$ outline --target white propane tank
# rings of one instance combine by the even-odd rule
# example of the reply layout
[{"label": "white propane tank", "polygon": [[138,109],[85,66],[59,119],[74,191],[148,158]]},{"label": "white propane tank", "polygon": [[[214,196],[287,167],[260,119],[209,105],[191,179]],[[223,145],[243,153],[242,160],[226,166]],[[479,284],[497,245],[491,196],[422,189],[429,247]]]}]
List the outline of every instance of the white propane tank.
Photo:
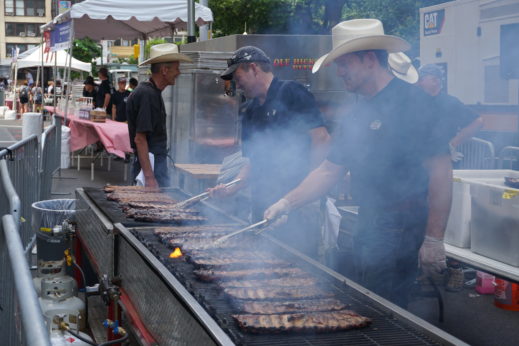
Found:
[{"label": "white propane tank", "polygon": [[[38,296],[41,297],[41,281],[45,278],[62,277],[66,275],[66,270],[65,259],[57,261],[48,261],[38,260],[37,277],[33,278],[33,282]],[[77,284],[76,286],[75,286],[77,291]]]},{"label": "white propane tank", "polygon": [[47,310],[44,314],[49,331],[52,346],[67,346],[71,345],[78,346],[90,345],[86,342],[81,340],[67,331],[61,330],[59,324],[64,321],[72,331],[86,340],[93,342],[92,338],[88,335],[82,332],[78,331],[78,325],[77,323],[80,318],[80,313],[76,310],[66,310],[59,309],[55,310]]},{"label": "white propane tank", "polygon": [[75,296],[77,292],[75,280],[69,276],[62,276],[64,277],[48,278],[43,278],[41,282],[41,296],[39,299],[43,314],[52,310],[79,311],[79,322],[78,320],[79,330],[85,330],[86,326],[85,315],[85,304],[81,299]]}]

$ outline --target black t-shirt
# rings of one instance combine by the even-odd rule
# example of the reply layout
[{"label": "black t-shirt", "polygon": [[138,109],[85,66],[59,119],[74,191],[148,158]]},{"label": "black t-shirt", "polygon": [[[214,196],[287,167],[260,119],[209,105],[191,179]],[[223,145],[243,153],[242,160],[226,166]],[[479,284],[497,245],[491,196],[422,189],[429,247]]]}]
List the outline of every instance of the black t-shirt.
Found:
[{"label": "black t-shirt", "polygon": [[128,124],[131,145],[133,149],[136,149],[134,139],[137,132],[147,134],[147,140],[150,152],[156,155],[163,155],[167,154],[167,141],[166,118],[166,112],[160,89],[157,88],[151,79],[149,81],[140,83],[136,89],[128,96],[126,106],[126,112]]},{"label": "black t-shirt", "polygon": [[274,78],[269,88],[264,104],[260,105],[257,99],[250,100],[241,107],[242,117],[242,151],[244,156],[250,159],[251,167],[251,179],[253,198],[255,204],[259,209],[267,207],[299,184],[309,171],[310,163],[311,138],[309,133],[312,129],[324,126],[322,118],[313,96],[301,84],[291,81],[282,81]]},{"label": "black t-shirt", "polygon": [[[94,107],[97,107],[97,87],[94,87],[91,92],[88,92],[84,87],[82,94],[83,97],[92,97],[92,100]],[[101,106],[102,108],[102,105]]]},{"label": "black t-shirt", "polygon": [[[95,105],[98,107],[102,108],[104,105],[105,94],[110,94],[112,93],[112,89],[108,79],[102,81],[98,88],[97,92]],[[106,110],[107,114],[111,114],[111,110],[108,106]]]},{"label": "black t-shirt", "polygon": [[389,208],[411,201],[425,201],[428,189],[428,174],[423,166],[424,160],[437,155],[448,154],[448,137],[435,129],[438,123],[435,106],[431,97],[417,87],[394,78],[387,86],[371,99],[362,101],[352,109],[334,135],[328,161],[344,166],[350,170],[352,181],[352,197],[361,206]]},{"label": "black t-shirt", "polygon": [[434,102],[438,108],[440,121],[438,129],[441,132],[446,134],[451,139],[455,137],[458,132],[470,124],[479,117],[479,115],[466,106],[455,97],[445,93],[441,93],[433,97]]},{"label": "black t-shirt", "polygon": [[112,104],[116,106],[116,119],[114,120],[118,121],[123,122],[127,120],[126,113],[126,105],[127,99],[130,94],[130,91],[126,90],[125,89],[122,93],[118,90],[117,90],[112,94],[112,98],[111,100]]}]

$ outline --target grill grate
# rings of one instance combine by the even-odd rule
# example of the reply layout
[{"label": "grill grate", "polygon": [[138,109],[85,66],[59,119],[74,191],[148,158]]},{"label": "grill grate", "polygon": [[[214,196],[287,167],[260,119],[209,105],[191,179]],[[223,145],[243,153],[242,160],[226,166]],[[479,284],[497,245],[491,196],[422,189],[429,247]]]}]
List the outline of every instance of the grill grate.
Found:
[{"label": "grill grate", "polygon": [[[338,332],[314,334],[308,333],[252,334],[241,331],[231,315],[238,312],[231,303],[219,289],[216,283],[208,283],[199,281],[193,273],[195,266],[183,259],[171,259],[167,256],[172,251],[154,235],[152,228],[142,229],[135,228],[130,231],[161,261],[207,311],[236,344],[241,345],[343,345],[439,345],[437,341],[420,332],[407,323],[378,308],[366,297],[356,291],[309,266],[307,267],[305,262],[290,254],[276,252],[276,255],[297,264],[317,276],[323,284],[333,291],[338,299],[345,303],[349,304],[349,308],[364,316],[371,318],[373,322],[369,327],[360,329]],[[269,242],[268,246],[275,250],[276,245]],[[256,237],[255,242],[260,241]],[[264,238],[262,242],[268,242]]]}]

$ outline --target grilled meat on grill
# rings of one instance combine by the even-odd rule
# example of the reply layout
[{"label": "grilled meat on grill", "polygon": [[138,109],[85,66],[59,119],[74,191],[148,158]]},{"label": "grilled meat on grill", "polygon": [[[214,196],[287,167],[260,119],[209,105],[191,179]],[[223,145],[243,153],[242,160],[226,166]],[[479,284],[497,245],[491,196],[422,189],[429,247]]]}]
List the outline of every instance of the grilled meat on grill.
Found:
[{"label": "grilled meat on grill", "polygon": [[126,208],[124,211],[127,217],[138,217],[142,215],[168,214],[175,215],[195,215],[199,214],[199,211],[192,209],[173,209],[169,210],[161,209],[143,209]]},{"label": "grilled meat on grill", "polygon": [[194,211],[192,212],[199,212],[194,209],[185,209],[176,207],[176,203],[149,203],[138,201],[127,202],[128,207],[135,209],[150,209],[164,211],[170,211],[179,210],[187,212]]},{"label": "grilled meat on grill", "polygon": [[221,282],[219,285],[223,288],[235,287],[237,288],[241,287],[246,288],[269,287],[297,287],[312,286],[317,284],[317,280],[313,277],[308,276],[308,277],[283,278],[279,279],[261,280],[240,280]]},{"label": "grilled meat on grill", "polygon": [[322,298],[333,296],[333,293],[324,290],[317,286],[306,286],[304,287],[272,287],[250,288],[225,288],[224,292],[231,297],[237,299],[265,300],[266,299],[299,299]]},{"label": "grilled meat on grill", "polygon": [[334,311],[346,309],[346,305],[335,299],[327,298],[329,299],[296,300],[288,301],[279,301],[274,302],[270,301],[262,301],[258,302],[252,301],[242,301],[235,303],[242,312],[253,314],[267,314],[290,313],[306,311],[310,312],[323,311]]},{"label": "grilled meat on grill", "polygon": [[299,268],[288,267],[290,268],[259,268],[239,270],[230,271],[216,270],[204,270],[202,269],[194,271],[195,275],[200,279],[204,281],[225,280],[234,280],[244,278],[259,279],[261,278],[300,277],[307,275],[307,273]]},{"label": "grilled meat on grill", "polygon": [[236,260],[267,260],[277,258],[271,254],[267,252],[261,251],[251,251],[235,250],[223,252],[221,250],[215,251],[207,250],[209,251],[197,251],[193,252],[188,256],[191,261],[195,262],[199,260],[206,260],[219,259],[229,260],[227,259]]},{"label": "grilled meat on grill", "polygon": [[154,227],[154,233],[158,235],[161,234],[166,234],[178,232],[185,233],[194,233],[209,232],[207,233],[222,231],[231,231],[238,226],[235,224],[230,224],[226,225],[207,225],[187,226],[177,227],[179,226],[165,227]]},{"label": "grilled meat on grill", "polygon": [[110,185],[106,185],[103,190],[107,193],[115,192],[134,193],[140,193],[157,192],[161,192],[160,188],[153,188],[141,186],[130,186]]},{"label": "grilled meat on grill", "polygon": [[354,312],[349,310],[340,310],[342,311],[304,313],[256,315],[246,314],[241,314],[233,315],[241,328],[249,332],[256,333],[300,332],[308,331],[319,332],[336,331],[366,327],[371,321],[369,318],[361,316]]},{"label": "grilled meat on grill", "polygon": [[142,213],[135,213],[131,214],[133,218],[137,221],[156,222],[174,222],[178,223],[191,222],[202,222],[208,219],[204,217],[178,211],[174,212],[159,212],[150,210]]},{"label": "grilled meat on grill", "polygon": [[127,204],[135,202],[144,203],[155,203],[170,204],[175,205],[176,201],[167,195],[162,193],[124,193],[114,192],[106,195],[107,199],[110,200],[119,202],[121,204]]},{"label": "grilled meat on grill", "polygon": [[290,266],[290,263],[280,259],[273,257],[266,259],[258,259],[254,258],[244,259],[235,259],[230,257],[222,258],[218,258],[214,257],[212,258],[200,258],[196,259],[190,258],[191,262],[198,266],[209,267],[221,266],[244,267],[264,267],[266,266],[271,267],[275,266],[280,267],[285,267]]}]

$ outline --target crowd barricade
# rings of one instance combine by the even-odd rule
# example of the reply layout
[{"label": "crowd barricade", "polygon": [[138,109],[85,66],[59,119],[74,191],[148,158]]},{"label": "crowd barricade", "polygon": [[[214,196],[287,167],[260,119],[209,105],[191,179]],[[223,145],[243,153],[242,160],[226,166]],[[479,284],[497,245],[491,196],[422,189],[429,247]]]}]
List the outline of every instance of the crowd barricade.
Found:
[{"label": "crowd barricade", "polygon": [[[50,346],[51,344],[48,331],[46,327],[32,279],[26,254],[26,247],[29,234],[24,234],[20,226],[27,222],[22,222],[22,215],[26,212],[30,214],[30,204],[28,209],[24,209],[25,204],[20,198],[16,191],[17,187],[12,178],[13,174],[9,168],[25,176],[33,173],[20,171],[24,166],[20,163],[16,163],[15,154],[20,162],[28,161],[32,158],[33,142],[38,137],[32,136],[26,140],[19,142],[11,147],[0,151],[0,202],[0,263],[0,333],[0,339],[3,345],[27,345]],[[29,183],[24,179],[19,178],[15,180],[18,184],[22,182]],[[27,238],[26,242],[23,241],[23,235]],[[37,156],[32,160],[38,162]],[[26,229],[31,230],[30,223]],[[35,178],[37,186],[39,179]],[[36,165],[36,174],[38,169]]]},{"label": "crowd barricade", "polygon": [[473,136],[471,139],[457,147],[457,150],[463,154],[463,159],[458,164],[457,169],[493,169],[495,166],[495,153],[494,146],[491,142]]},{"label": "crowd barricade", "polygon": [[42,153],[40,159],[40,173],[41,177],[40,190],[40,196],[39,200],[47,200],[51,198],[52,178],[53,174],[60,168],[61,154],[61,118],[57,117],[53,117],[53,124],[46,129],[42,138],[43,138]]},{"label": "crowd barricade", "polygon": [[511,146],[505,146],[500,152],[498,158],[498,169],[512,169],[519,170],[519,147]]}]

